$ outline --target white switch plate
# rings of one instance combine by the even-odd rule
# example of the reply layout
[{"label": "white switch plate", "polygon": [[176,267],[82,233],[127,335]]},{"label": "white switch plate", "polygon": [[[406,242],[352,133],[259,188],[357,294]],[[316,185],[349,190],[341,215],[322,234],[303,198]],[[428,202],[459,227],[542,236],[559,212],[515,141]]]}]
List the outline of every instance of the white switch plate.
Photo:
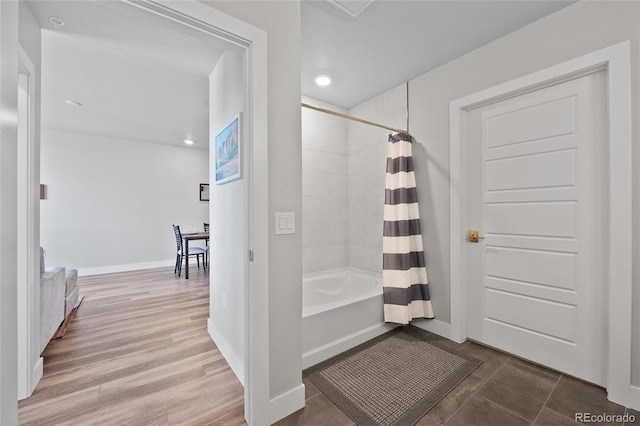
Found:
[{"label": "white switch plate", "polygon": [[291,234],[295,233],[295,212],[275,212],[275,235]]}]

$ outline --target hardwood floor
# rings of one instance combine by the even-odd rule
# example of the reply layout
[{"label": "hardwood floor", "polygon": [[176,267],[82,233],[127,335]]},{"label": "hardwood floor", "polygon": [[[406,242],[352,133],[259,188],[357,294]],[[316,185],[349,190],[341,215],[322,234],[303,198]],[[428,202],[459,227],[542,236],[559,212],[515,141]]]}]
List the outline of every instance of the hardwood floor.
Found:
[{"label": "hardwood floor", "polygon": [[19,402],[19,425],[28,425],[244,425],[243,403],[243,388],[207,333],[207,319],[209,315],[209,275],[193,266],[189,280],[175,276],[171,267],[79,278],[80,292],[85,298],[63,339],[51,341],[44,352],[44,375],[31,398]]}]

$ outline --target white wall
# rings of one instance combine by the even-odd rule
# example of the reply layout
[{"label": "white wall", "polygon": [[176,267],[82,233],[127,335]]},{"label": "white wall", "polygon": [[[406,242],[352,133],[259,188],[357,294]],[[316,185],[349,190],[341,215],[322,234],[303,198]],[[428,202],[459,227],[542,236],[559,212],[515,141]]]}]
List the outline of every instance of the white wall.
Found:
[{"label": "white wall", "polygon": [[[634,147],[634,163],[640,164],[639,136],[640,126],[639,64],[640,58],[640,2],[591,1],[577,3],[415,79],[409,82],[410,131],[417,141],[414,147],[418,184],[418,194],[423,222],[423,233],[429,270],[430,288],[436,318],[446,323],[450,322],[449,265],[449,103],[453,100],[628,39],[632,40],[632,84]],[[640,226],[635,226],[631,231],[634,237],[633,306],[634,316],[633,321],[632,384],[640,386],[640,249],[637,243],[640,239]],[[640,225],[640,196],[633,200],[633,222]],[[634,190],[637,194],[640,183],[640,167],[634,167]],[[640,406],[640,394],[636,403]]]},{"label": "white wall", "polygon": [[[303,246],[303,273],[313,272],[342,267],[349,265],[349,206],[348,191],[349,187],[348,174],[348,120],[310,109],[302,108],[302,144]],[[315,99],[303,97],[301,102],[343,113],[348,112],[336,106],[327,104]]]},{"label": "white wall", "polygon": [[[349,126],[349,265],[375,272],[382,272],[382,240],[387,148],[389,130],[359,123],[351,120]],[[350,109],[349,115],[389,126],[407,130],[407,96],[406,85],[403,84]]]},{"label": "white wall", "polygon": [[[221,185],[213,185],[214,170],[210,169],[209,173],[212,177],[210,189],[211,203],[210,209],[211,227],[210,251],[211,255],[209,331],[217,345],[240,380],[244,383],[245,301],[244,293],[246,249],[245,218],[243,213],[246,207],[246,179],[237,180]],[[229,124],[244,109],[243,58],[239,53],[225,52],[210,76],[209,88],[210,98],[210,131],[211,139],[209,164],[213,165],[215,157],[213,139],[217,133]],[[243,163],[248,165],[248,155],[243,151]]]},{"label": "white wall", "polygon": [[84,274],[114,270],[124,270],[147,266],[173,265],[175,261],[176,243],[171,224],[180,225],[182,231],[200,230],[208,217],[209,202],[199,201],[199,184],[208,182],[208,151],[62,131],[42,129],[41,146],[41,182],[46,185],[46,200],[41,201],[41,244],[47,252],[46,264],[77,268]]},{"label": "white wall", "polygon": [[[291,1],[206,1],[208,5],[266,31],[268,40],[268,143],[268,159],[255,159],[268,167],[268,197],[269,209],[267,223],[274,224],[275,212],[296,212],[297,229],[301,229],[302,193],[301,149],[300,74],[300,3]],[[287,399],[290,395],[298,404],[300,391],[303,391],[301,373],[301,320],[302,238],[301,233],[276,236],[270,228],[268,247],[268,281],[259,283],[269,286],[269,369],[271,401]]]},{"label": "white wall", "polygon": [[17,137],[16,118],[17,114],[18,26],[18,2],[0,2],[0,77],[0,425],[17,425],[17,360],[16,356],[17,328],[17,314],[16,307],[17,289],[16,285],[17,273],[16,269],[17,259],[15,250],[17,239],[16,233],[17,223],[16,205],[17,199]]}]

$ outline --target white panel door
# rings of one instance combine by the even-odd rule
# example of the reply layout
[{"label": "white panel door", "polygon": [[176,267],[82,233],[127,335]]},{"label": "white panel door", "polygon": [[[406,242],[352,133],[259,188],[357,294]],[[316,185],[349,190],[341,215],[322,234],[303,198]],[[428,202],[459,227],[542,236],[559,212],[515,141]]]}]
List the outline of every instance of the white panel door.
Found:
[{"label": "white panel door", "polygon": [[468,167],[467,223],[470,229],[477,229],[484,238],[477,243],[466,242],[468,281],[468,336],[472,339],[600,385],[605,385],[605,308],[607,235],[605,230],[607,205],[606,79],[603,71],[478,108],[467,113]]}]

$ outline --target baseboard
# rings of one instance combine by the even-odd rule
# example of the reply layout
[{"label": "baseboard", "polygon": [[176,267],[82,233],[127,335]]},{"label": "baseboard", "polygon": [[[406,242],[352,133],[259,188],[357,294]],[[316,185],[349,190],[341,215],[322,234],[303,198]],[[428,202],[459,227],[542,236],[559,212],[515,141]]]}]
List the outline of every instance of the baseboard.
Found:
[{"label": "baseboard", "polygon": [[631,408],[635,410],[640,411],[640,387],[632,386],[630,388],[630,401],[629,408]]},{"label": "baseboard", "polygon": [[305,407],[305,388],[304,384],[300,384],[300,385],[270,400],[270,420],[272,424]]},{"label": "baseboard", "polygon": [[30,391],[30,395],[32,394],[43,375],[43,357],[38,357],[37,361],[33,367],[31,378]]},{"label": "baseboard", "polygon": [[389,331],[397,326],[381,323],[333,341],[327,344],[303,353],[302,358],[302,368],[305,369],[341,353]]},{"label": "baseboard", "polygon": [[99,267],[78,269],[78,276],[98,275],[112,273],[122,272],[163,267],[171,266],[175,266],[175,259],[167,260],[119,265],[114,265]]},{"label": "baseboard", "polygon": [[436,319],[429,320],[425,320],[415,321],[411,323],[413,325],[424,330],[428,331],[453,341],[457,343],[463,343],[453,338],[453,335],[451,325]]},{"label": "baseboard", "polygon": [[244,387],[244,361],[237,356],[230,346],[211,322],[211,317],[207,321],[207,327],[208,333],[225,359],[240,382]]}]

